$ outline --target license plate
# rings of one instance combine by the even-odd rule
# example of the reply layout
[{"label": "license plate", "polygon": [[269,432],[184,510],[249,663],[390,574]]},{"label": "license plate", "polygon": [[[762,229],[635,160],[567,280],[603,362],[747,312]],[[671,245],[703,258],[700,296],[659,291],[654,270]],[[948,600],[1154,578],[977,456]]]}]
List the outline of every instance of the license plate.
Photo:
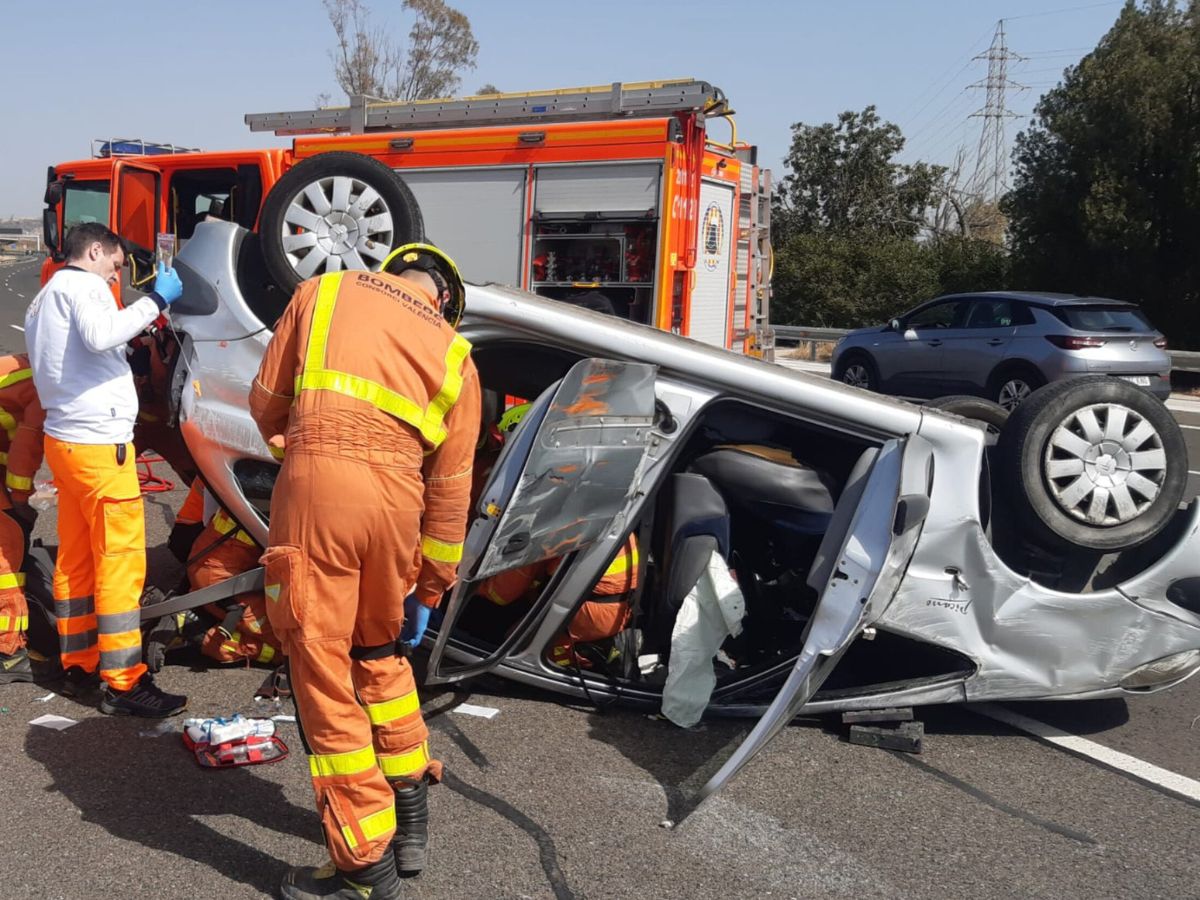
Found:
[{"label": "license plate", "polygon": [[1118,376],[1123,380],[1125,380],[1139,386],[1145,387],[1149,387],[1151,382],[1150,376],[1144,375],[1133,375],[1129,376]]}]

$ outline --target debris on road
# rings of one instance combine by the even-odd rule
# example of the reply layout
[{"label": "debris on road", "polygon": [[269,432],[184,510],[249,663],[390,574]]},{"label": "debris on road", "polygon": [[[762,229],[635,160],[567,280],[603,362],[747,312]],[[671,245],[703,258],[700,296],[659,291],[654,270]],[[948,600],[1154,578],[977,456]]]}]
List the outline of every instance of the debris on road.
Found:
[{"label": "debris on road", "polygon": [[78,724],[76,720],[61,716],[51,714],[47,714],[30,720],[29,724],[48,728],[55,730],[61,731]]},{"label": "debris on road", "polygon": [[488,707],[465,703],[453,708],[451,712],[459,713],[484,718],[490,720],[500,713],[500,709]]}]

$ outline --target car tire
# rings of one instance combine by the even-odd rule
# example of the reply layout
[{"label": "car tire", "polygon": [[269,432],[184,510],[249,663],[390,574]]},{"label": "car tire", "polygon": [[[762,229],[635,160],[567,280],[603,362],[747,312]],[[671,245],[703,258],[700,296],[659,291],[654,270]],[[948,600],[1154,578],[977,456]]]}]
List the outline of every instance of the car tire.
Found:
[{"label": "car tire", "polygon": [[366,269],[377,271],[388,254],[396,247],[424,240],[424,224],[419,206],[410,189],[395,172],[376,159],[354,152],[326,152],[297,163],[278,180],[265,199],[259,225],[264,262],[272,278],[288,293],[305,279],[344,269]]},{"label": "car tire", "polygon": [[833,374],[833,379],[852,386],[875,392],[879,390],[880,380],[877,368],[869,355],[861,352],[850,352],[840,359],[836,369]]},{"label": "car tire", "polygon": [[1034,392],[1046,384],[1046,379],[1035,367],[1026,364],[1005,366],[994,373],[989,381],[988,390],[989,398],[1011,413]]},{"label": "car tire", "polygon": [[1001,433],[996,456],[1001,483],[1029,535],[1051,546],[1071,545],[1107,552],[1129,549],[1150,540],[1168,524],[1183,498],[1188,476],[1187,451],[1180,427],[1163,404],[1147,392],[1128,383],[1105,376],[1090,376],[1056,383],[1042,389],[1017,408]]},{"label": "car tire", "polygon": [[1003,429],[1011,413],[992,401],[969,395],[950,395],[927,401],[923,406],[951,413],[973,421],[981,422],[986,426],[990,436],[998,436]]}]

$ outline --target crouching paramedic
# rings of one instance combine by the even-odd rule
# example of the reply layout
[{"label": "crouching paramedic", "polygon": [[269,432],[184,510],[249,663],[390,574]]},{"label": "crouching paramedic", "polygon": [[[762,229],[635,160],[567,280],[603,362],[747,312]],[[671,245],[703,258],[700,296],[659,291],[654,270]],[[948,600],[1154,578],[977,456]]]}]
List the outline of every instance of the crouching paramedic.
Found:
[{"label": "crouching paramedic", "polygon": [[43,458],[43,423],[45,416],[37,396],[27,356],[0,356],[0,470],[4,471],[4,488],[0,493],[0,577],[0,683],[29,682],[34,679],[25,636],[28,624],[28,608],[24,592],[24,576],[22,568],[28,534],[37,515],[28,503],[35,475]]},{"label": "crouching paramedic", "polygon": [[426,786],[440,777],[440,764],[431,758],[410,664],[400,653],[405,598],[411,593],[425,609],[435,608],[455,579],[466,528],[473,458],[480,418],[480,389],[468,342],[454,331],[466,296],[454,262],[431,245],[408,245],[388,256],[380,273],[338,272],[301,283],[277,326],[250,394],[250,410],[265,440],[285,436],[286,453],[272,497],[268,551],[264,554],[268,616],[289,659],[291,683],[331,863],[324,867],[291,869],[281,887],[284,898],[391,898],[400,896],[398,873],[414,874],[424,866],[427,825]]},{"label": "crouching paramedic", "polygon": [[118,280],[125,256],[118,236],[97,222],[72,227],[63,240],[67,266],[55,273],[30,304],[25,320],[25,335],[37,391],[46,413],[44,448],[58,491],[58,551],[53,586],[62,664],[67,673],[63,691],[79,695],[104,678],[100,709],[106,714],[160,717],[181,711],[187,698],[159,690],[143,662],[139,606],[146,570],[144,515],[132,441],[139,401],[124,347],[182,295],[182,283],[173,270],[160,265],[152,293],[120,309],[109,287]]}]

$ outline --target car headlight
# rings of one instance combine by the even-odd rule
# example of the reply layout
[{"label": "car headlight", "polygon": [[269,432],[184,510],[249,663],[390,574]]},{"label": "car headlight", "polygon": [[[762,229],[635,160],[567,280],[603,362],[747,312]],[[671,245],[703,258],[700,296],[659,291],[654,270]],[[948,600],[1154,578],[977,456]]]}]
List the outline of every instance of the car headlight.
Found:
[{"label": "car headlight", "polygon": [[1189,650],[1167,656],[1141,666],[1119,681],[1121,688],[1132,690],[1144,690],[1165,686],[1185,679],[1200,669],[1200,650]]}]

